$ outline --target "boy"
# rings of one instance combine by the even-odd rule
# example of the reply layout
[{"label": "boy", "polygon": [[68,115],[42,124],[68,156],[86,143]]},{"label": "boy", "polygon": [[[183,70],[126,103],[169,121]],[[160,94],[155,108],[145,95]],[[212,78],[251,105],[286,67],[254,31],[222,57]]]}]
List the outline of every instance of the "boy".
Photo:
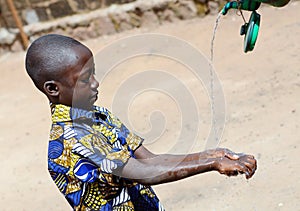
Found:
[{"label": "boy", "polygon": [[51,176],[57,186],[74,210],[164,210],[150,185],[159,184],[174,181],[205,172],[214,171],[230,176],[241,174],[245,174],[247,179],[252,177],[256,169],[256,161],[252,155],[238,154],[226,149],[207,150],[203,152],[185,155],[153,154],[142,145],[143,140],[131,132],[111,113],[107,109],[93,105],[97,99],[99,82],[94,77],[95,70],[92,52],[85,46],[72,38],[59,35],[52,34],[41,37],[32,43],[26,54],[26,70],[37,88],[46,95],[51,104],[52,120],[52,125],[48,150],[48,168]]}]

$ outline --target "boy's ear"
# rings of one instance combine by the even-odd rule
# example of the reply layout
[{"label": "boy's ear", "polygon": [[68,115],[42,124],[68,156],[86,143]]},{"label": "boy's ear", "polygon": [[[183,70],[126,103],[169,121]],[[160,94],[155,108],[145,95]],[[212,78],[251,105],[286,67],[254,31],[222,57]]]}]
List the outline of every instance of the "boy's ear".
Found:
[{"label": "boy's ear", "polygon": [[44,84],[43,88],[46,94],[53,97],[57,97],[59,94],[59,88],[57,82],[53,81],[46,81]]}]

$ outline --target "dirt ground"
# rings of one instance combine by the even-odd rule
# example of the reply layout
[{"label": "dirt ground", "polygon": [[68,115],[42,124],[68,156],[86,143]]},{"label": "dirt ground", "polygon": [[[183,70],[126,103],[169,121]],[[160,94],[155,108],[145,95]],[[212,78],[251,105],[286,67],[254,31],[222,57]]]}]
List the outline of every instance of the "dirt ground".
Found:
[{"label": "dirt ground", "polygon": [[[154,187],[166,210],[300,210],[300,161],[299,157],[300,143],[300,46],[299,42],[300,32],[300,2],[296,1],[281,9],[266,6],[259,9],[262,19],[258,41],[253,52],[245,54],[242,49],[243,41],[239,34],[239,29],[242,24],[242,19],[234,13],[222,17],[215,41],[215,59],[214,66],[222,85],[226,102],[226,126],[219,147],[226,147],[236,151],[254,154],[258,161],[258,169],[253,178],[248,181],[242,176],[228,178],[215,172],[203,174],[179,181]],[[1,72],[0,96],[1,102],[0,119],[1,131],[0,140],[1,172],[0,177],[1,185],[0,210],[71,210],[65,199],[59,193],[47,172],[47,143],[50,124],[50,113],[47,99],[35,89],[25,72],[24,65],[24,52],[0,56]],[[123,37],[149,32],[171,35],[188,42],[209,57],[211,36],[216,16],[207,17],[174,23],[150,29],[134,30],[85,42],[96,54],[103,46]],[[162,95],[149,92],[143,97],[138,98],[131,104],[137,108],[129,110],[136,131],[149,130],[150,125],[147,113],[159,108],[171,121],[166,126],[165,140],[147,144],[156,152],[168,152],[173,145],[172,140],[176,140],[177,132],[184,126],[176,124],[179,117],[178,108]],[[137,58],[121,64],[105,83],[101,84],[99,104],[110,108],[115,86],[120,85],[132,71],[159,68],[175,71],[190,87],[191,93],[201,89],[201,84],[193,84],[193,76],[184,73],[184,68],[174,61],[152,59],[154,66],[141,59]],[[198,141],[190,151],[203,151],[203,139],[208,133],[210,117],[207,98],[201,97],[196,100],[203,123],[199,130]],[[199,96],[206,92],[201,91]],[[125,69],[121,74],[120,69]]]}]

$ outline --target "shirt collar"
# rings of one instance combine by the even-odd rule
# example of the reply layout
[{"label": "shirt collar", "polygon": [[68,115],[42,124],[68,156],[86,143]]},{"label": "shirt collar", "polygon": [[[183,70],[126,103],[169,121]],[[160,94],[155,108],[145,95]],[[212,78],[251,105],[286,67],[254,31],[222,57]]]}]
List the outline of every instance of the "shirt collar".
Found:
[{"label": "shirt collar", "polygon": [[72,107],[60,104],[52,104],[51,106],[52,120],[53,123],[59,122],[63,122],[72,121],[78,119],[84,119],[91,120],[96,123],[101,122],[101,116],[103,119],[103,113],[102,115],[100,111],[99,113],[99,108],[95,106],[94,107],[92,111],[90,109],[90,111],[82,109]]}]

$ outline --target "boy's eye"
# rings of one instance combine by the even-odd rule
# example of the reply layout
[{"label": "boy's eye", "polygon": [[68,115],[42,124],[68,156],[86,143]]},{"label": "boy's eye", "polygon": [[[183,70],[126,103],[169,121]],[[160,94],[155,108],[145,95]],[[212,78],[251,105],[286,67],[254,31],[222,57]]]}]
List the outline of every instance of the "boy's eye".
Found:
[{"label": "boy's eye", "polygon": [[82,79],[81,81],[85,83],[88,83],[89,82],[89,78],[87,79]]},{"label": "boy's eye", "polygon": [[81,79],[82,82],[87,83],[89,82],[90,78],[90,76],[86,77],[85,77]]},{"label": "boy's eye", "polygon": [[84,77],[82,77],[81,81],[84,83],[88,83],[92,75],[95,75],[95,70],[94,69],[90,71],[88,72],[90,72],[89,75],[88,75]]}]

